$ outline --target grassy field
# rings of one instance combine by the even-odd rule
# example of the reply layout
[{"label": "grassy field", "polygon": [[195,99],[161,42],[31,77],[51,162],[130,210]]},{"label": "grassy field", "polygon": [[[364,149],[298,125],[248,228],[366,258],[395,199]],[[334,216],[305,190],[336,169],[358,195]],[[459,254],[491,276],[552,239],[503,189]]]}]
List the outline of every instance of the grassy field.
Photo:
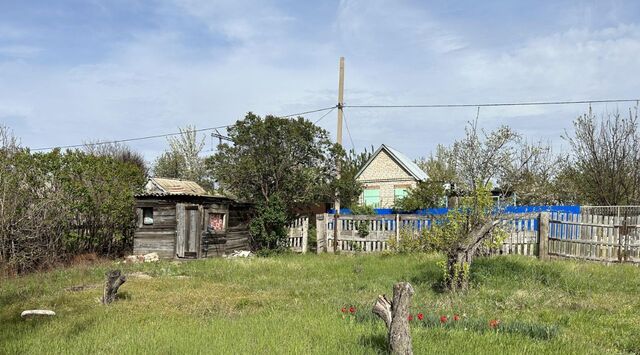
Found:
[{"label": "grassy field", "polygon": [[[412,312],[426,314],[429,318],[458,314],[476,327],[425,326],[419,321],[411,321],[414,353],[492,353],[640,353],[640,268],[623,265],[608,266],[567,261],[542,262],[524,257],[500,257],[479,260],[472,270],[473,288],[465,294],[453,295],[439,292],[436,286],[441,273],[437,265],[439,255],[315,255],[227,260],[223,259],[187,262],[162,262],[154,264],[116,265],[127,273],[144,273],[150,277],[131,276],[121,288],[121,299],[108,307],[98,304],[105,270],[116,267],[112,262],[76,267],[0,281],[0,353],[149,353],[168,354],[191,353],[383,353],[387,343],[383,323],[369,315],[372,303],[380,292],[390,294],[393,283],[402,280],[410,281],[416,289]],[[23,309],[52,308],[58,315],[48,319],[23,320],[18,316]],[[507,332],[509,325],[523,325],[535,328],[553,328],[554,332],[547,340],[524,331]],[[499,331],[481,328],[492,319],[500,319]],[[355,305],[356,315],[344,315],[340,309]],[[69,291],[64,288],[79,285],[90,286],[83,291]]]}]

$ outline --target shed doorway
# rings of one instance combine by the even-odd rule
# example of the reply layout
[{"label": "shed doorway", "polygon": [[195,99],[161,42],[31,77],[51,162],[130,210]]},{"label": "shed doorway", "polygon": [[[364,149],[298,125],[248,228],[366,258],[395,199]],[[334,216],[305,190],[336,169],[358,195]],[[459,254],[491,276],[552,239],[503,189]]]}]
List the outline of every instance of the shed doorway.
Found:
[{"label": "shed doorway", "polygon": [[198,206],[179,204],[176,206],[177,218],[176,245],[176,251],[177,257],[184,258],[197,258],[200,245],[201,222],[202,218],[200,210]]}]

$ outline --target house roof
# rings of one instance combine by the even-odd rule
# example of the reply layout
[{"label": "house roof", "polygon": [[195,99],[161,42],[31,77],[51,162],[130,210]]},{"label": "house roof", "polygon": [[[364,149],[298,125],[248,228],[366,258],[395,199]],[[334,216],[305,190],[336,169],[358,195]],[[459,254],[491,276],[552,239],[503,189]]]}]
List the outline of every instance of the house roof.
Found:
[{"label": "house roof", "polygon": [[389,146],[382,144],[372,155],[365,165],[360,169],[356,175],[356,179],[361,175],[372,162],[383,150],[388,153],[391,158],[417,180],[424,181],[428,179],[428,175],[416,164],[409,158],[405,155],[399,151]]}]

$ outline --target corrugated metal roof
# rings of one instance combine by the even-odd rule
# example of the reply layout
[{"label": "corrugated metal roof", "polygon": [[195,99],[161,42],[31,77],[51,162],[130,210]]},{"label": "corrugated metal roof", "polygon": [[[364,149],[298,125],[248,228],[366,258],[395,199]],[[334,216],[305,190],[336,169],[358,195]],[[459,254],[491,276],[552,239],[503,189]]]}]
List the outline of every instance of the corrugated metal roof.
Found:
[{"label": "corrugated metal roof", "polygon": [[146,193],[159,193],[167,195],[171,195],[175,194],[180,195],[208,195],[207,191],[195,182],[193,181],[175,179],[161,178],[155,177],[149,179],[149,181],[145,187]]},{"label": "corrugated metal roof", "polygon": [[399,151],[391,147],[387,146],[383,144],[383,147],[386,147],[389,152],[417,179],[423,181],[428,179],[428,175],[416,164],[409,158],[405,155]]},{"label": "corrugated metal roof", "polygon": [[416,179],[420,181],[424,181],[428,179],[428,175],[409,158],[405,155],[399,151],[395,149],[384,144],[382,144],[372,155],[369,160],[360,170],[356,175],[357,179],[362,173],[371,163],[382,150],[384,150],[402,167],[410,174]]}]

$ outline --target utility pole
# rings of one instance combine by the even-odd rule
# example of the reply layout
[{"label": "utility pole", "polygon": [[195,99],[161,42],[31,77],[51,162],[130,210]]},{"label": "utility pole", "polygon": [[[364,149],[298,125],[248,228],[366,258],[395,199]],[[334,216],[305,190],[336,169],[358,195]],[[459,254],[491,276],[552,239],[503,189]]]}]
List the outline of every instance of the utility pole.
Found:
[{"label": "utility pole", "polygon": [[[343,116],[344,94],[344,57],[340,57],[339,68],[338,102],[337,106],[338,110],[337,117],[337,144],[342,147],[342,126]],[[334,219],[334,253],[338,252],[338,227],[340,208],[340,197],[337,190],[334,207],[335,212]],[[336,163],[337,176],[335,177],[340,180],[340,172],[341,168],[339,159]]]}]

